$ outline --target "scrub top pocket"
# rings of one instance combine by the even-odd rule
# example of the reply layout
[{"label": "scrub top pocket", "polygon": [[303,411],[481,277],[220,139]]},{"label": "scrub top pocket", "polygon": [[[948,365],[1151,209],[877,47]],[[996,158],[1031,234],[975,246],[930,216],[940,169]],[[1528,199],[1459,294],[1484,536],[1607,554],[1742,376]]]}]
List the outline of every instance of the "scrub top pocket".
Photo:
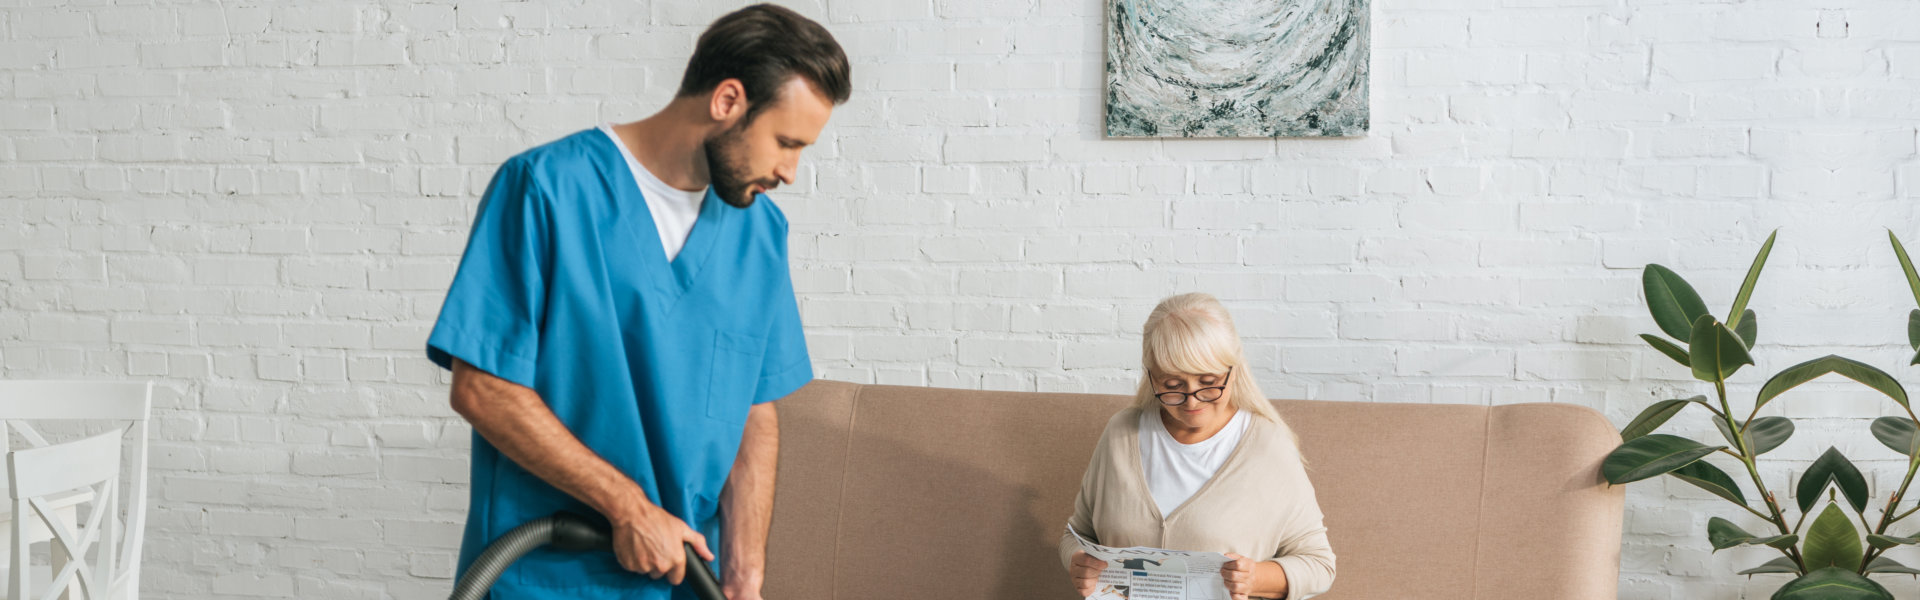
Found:
[{"label": "scrub top pocket", "polygon": [[707,416],[729,423],[743,423],[754,396],[759,379],[760,367],[765,341],[760,337],[720,330],[716,336],[711,367],[707,403]]}]

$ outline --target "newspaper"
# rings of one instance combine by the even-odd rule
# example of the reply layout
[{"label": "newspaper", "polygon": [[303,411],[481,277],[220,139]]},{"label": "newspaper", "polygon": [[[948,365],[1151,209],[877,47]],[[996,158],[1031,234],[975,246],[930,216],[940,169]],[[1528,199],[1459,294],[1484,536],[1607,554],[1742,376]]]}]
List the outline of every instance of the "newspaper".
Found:
[{"label": "newspaper", "polygon": [[1176,551],[1142,547],[1114,548],[1092,543],[1069,525],[1067,529],[1076,539],[1086,554],[1108,563],[1110,567],[1102,572],[1096,592],[1088,600],[1225,600],[1229,599],[1220,570],[1230,560],[1221,553]]}]

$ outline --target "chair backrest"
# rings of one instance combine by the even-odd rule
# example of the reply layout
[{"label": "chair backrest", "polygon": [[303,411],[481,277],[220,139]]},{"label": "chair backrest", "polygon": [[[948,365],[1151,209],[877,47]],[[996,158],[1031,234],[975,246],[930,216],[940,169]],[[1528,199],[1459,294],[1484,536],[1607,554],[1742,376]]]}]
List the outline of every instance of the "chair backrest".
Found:
[{"label": "chair backrest", "polygon": [[[113,583],[117,579],[116,556],[113,547],[118,510],[118,487],[122,431],[117,430],[69,442],[16,451],[8,453],[9,492],[13,508],[10,566],[11,572],[8,597],[15,600],[31,599],[34,586],[31,581],[29,524],[45,528],[69,559],[52,574],[48,584],[38,596],[41,600],[54,600],[66,593],[70,583],[76,578],[88,599],[114,598]],[[91,496],[86,525],[78,527],[61,516],[54,497],[84,489]],[[89,561],[89,553],[98,556]]]},{"label": "chair backrest", "polygon": [[[123,422],[111,432],[118,441],[123,435],[129,452],[126,464],[124,527],[117,549],[113,548],[115,538],[101,539],[101,547],[113,552],[112,563],[117,567],[111,580],[102,582],[102,589],[113,592],[95,595],[89,590],[89,597],[134,597],[138,590],[146,511],[149,420],[151,409],[152,383],[143,381],[0,381],[0,447],[0,451],[10,450],[9,435],[16,432],[26,443],[22,452],[52,447],[31,422],[38,421],[102,421]],[[15,511],[16,522],[31,523],[32,515]]]}]

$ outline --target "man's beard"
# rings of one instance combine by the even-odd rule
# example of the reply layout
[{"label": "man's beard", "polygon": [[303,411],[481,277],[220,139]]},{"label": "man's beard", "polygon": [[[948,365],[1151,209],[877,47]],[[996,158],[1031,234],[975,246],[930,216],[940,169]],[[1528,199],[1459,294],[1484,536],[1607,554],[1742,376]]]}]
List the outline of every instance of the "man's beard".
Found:
[{"label": "man's beard", "polygon": [[712,187],[716,195],[728,204],[737,208],[746,208],[752,205],[756,197],[748,192],[750,186],[758,184],[763,190],[770,190],[779,185],[777,181],[749,180],[748,167],[744,164],[745,142],[744,132],[746,123],[743,122],[703,142],[703,149],[707,159]]}]

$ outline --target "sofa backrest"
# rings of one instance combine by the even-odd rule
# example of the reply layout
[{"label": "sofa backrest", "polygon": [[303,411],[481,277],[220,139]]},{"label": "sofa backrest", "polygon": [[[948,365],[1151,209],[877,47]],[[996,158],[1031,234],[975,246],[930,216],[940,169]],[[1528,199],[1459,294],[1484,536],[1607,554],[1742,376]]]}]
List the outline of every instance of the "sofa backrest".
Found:
[{"label": "sofa backrest", "polygon": [[[953,390],[816,381],[780,403],[781,451],[765,595],[798,600],[892,598],[1074,598],[1055,548],[1095,443],[1107,419],[1131,400],[1126,396]],[[1330,600],[1510,598],[1600,599],[1616,597],[1623,488],[1606,486],[1597,471],[1601,458],[1620,442],[1618,435],[1598,412],[1572,405],[1526,404],[1495,407],[1282,400],[1273,403],[1301,438],[1339,567]]]}]

